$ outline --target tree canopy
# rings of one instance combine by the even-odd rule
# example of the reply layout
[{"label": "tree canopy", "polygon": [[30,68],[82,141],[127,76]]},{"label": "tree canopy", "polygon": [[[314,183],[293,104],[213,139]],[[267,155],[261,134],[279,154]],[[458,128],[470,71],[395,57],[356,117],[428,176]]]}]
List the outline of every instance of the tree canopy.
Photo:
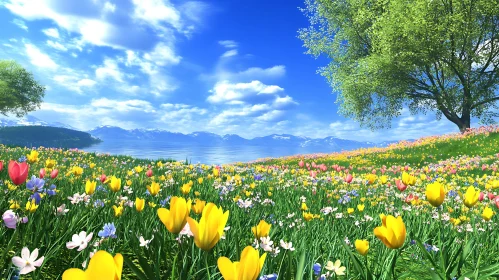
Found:
[{"label": "tree canopy", "polygon": [[308,53],[317,57],[322,54],[327,55],[331,60],[329,64],[319,70],[337,92],[341,114],[359,121],[361,125],[376,129],[390,126],[391,119],[400,115],[401,110],[407,106],[413,114],[434,111],[439,119],[443,115],[463,131],[470,127],[472,117],[478,118],[485,124],[492,123],[499,109],[496,103],[499,98],[499,0],[306,0],[304,11],[310,22],[310,26],[299,31],[299,38],[303,40]]},{"label": "tree canopy", "polygon": [[0,113],[4,115],[11,114],[21,117],[29,112],[39,108],[44,96],[45,88],[34,79],[32,74],[14,61],[6,60],[0,60]]}]

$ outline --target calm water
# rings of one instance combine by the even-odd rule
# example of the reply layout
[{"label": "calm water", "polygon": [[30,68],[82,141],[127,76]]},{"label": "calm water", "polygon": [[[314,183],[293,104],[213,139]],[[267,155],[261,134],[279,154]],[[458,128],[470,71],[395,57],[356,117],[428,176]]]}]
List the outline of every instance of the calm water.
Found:
[{"label": "calm water", "polygon": [[325,152],[330,152],[334,151],[315,148],[300,148],[278,147],[246,146],[219,146],[197,145],[156,141],[144,141],[125,140],[121,141],[105,141],[87,148],[82,149],[89,152],[108,153],[115,155],[127,155],[139,158],[150,159],[165,158],[170,158],[181,161],[188,160],[193,163],[220,164],[252,161],[261,158],[286,156],[299,154]]}]

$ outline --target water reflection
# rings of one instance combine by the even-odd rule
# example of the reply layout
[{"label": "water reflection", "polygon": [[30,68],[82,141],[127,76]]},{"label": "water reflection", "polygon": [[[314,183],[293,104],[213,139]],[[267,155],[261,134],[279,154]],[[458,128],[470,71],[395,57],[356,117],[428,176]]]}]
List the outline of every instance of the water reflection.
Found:
[{"label": "water reflection", "polygon": [[228,146],[222,145],[194,145],[190,144],[155,141],[123,140],[119,141],[105,141],[82,150],[90,152],[109,153],[115,155],[127,155],[139,158],[149,159],[170,158],[181,161],[188,160],[193,163],[217,164],[221,164],[237,162],[245,162],[267,157],[278,157],[299,154],[325,152],[332,152],[336,150],[331,147],[325,147],[321,148],[315,147],[282,147],[262,146],[232,145]]}]

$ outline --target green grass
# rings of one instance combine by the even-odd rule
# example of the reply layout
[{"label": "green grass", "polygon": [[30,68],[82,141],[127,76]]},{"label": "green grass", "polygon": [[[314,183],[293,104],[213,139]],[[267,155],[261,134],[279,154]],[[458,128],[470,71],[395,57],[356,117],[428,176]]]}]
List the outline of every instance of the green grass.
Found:
[{"label": "green grass", "polygon": [[[498,165],[499,132],[458,137],[423,139],[419,145],[399,145],[385,149],[368,149],[329,155],[306,155],[257,163],[222,167],[219,176],[215,176],[215,166],[192,165],[182,162],[141,160],[123,156],[103,156],[66,150],[39,149],[38,162],[31,163],[29,177],[37,175],[48,159],[54,159],[60,175],[55,179],[46,179],[46,185],[56,184],[58,192],[55,196],[45,196],[34,213],[28,213],[24,207],[31,194],[24,184],[13,189],[5,165],[0,174],[0,212],[6,212],[14,199],[22,208],[15,210],[19,217],[28,217],[28,224],[19,223],[16,230],[0,227],[0,265],[0,279],[9,279],[14,270],[11,260],[25,246],[32,250],[38,247],[45,260],[43,266],[20,279],[59,279],[65,270],[72,267],[80,268],[95,248],[90,245],[81,252],[67,249],[66,244],[73,234],[83,231],[94,234],[92,243],[98,240],[97,234],[105,223],[115,223],[117,238],[105,239],[96,249],[123,254],[126,259],[122,279],[207,279],[206,258],[211,279],[222,279],[216,261],[223,255],[236,262],[243,249],[254,242],[251,228],[263,220],[272,223],[270,234],[274,249],[283,240],[292,242],[295,251],[287,251],[283,248],[275,255],[268,253],[260,275],[278,273],[280,279],[317,279],[312,268],[315,263],[321,264],[323,274],[327,262],[339,259],[348,274],[337,279],[465,279],[497,279],[499,275],[499,240],[495,237],[497,214],[488,222],[481,217],[482,209],[489,207],[497,211],[496,203],[486,199],[469,210],[448,193],[441,208],[435,209],[424,200],[426,186],[435,180],[445,185],[447,192],[464,193],[470,185],[486,193],[497,193],[493,182],[499,179],[495,169]],[[178,236],[167,231],[156,214],[158,207],[170,196],[205,200],[230,211],[225,238],[221,240],[207,253],[198,249],[190,237],[183,236],[181,244],[176,240]],[[373,229],[381,224],[378,214],[401,215],[407,230],[404,246],[397,250],[389,249],[374,236]],[[84,192],[87,179],[103,186],[88,198],[88,203],[71,204],[67,197]],[[0,146],[0,159],[6,163],[29,153],[26,149]],[[401,193],[395,186],[394,179],[401,179],[405,165],[418,180]],[[98,180],[101,174],[122,178],[122,189],[115,194]],[[371,247],[366,257],[361,256],[352,245],[356,239],[368,239]],[[302,158],[308,164],[327,165],[327,171],[318,171],[314,179],[308,169],[297,167]],[[126,205],[134,203],[136,196],[156,205],[147,205],[141,213]],[[347,172],[331,169],[332,164],[352,168],[353,180],[350,184],[343,182]],[[145,194],[147,188],[153,181],[161,184],[161,192],[154,197]],[[302,198],[306,200],[307,211],[317,217],[307,222],[302,215]],[[54,216],[55,207],[65,204],[71,210],[64,216]],[[123,216],[115,217],[113,207],[121,200],[125,203]],[[139,246],[139,236],[149,239],[155,235],[148,248]],[[419,202],[411,205],[403,201],[410,194],[419,196]],[[180,188],[192,180],[192,188],[189,193],[183,194]],[[76,176],[70,172],[73,166],[83,167],[83,174]],[[440,250],[428,252],[422,244],[435,245]],[[367,182],[373,168],[378,171],[372,184]],[[380,177],[383,164],[388,183],[383,184]],[[252,207],[241,207],[239,199],[251,201]],[[338,208],[333,213],[323,214],[327,207]],[[144,174],[150,167],[155,177],[149,178]],[[190,216],[199,221],[200,216],[191,211]],[[362,213],[356,208],[359,204],[366,205]],[[452,225],[461,217],[460,225]],[[347,237],[351,245],[344,243]],[[355,211],[349,215],[348,208]],[[135,171],[139,165],[143,170]]]}]

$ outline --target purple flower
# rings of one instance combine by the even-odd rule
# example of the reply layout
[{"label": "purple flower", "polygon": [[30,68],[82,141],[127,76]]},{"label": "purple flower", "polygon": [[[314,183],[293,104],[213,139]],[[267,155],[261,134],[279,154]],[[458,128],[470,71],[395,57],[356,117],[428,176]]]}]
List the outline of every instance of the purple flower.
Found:
[{"label": "purple flower", "polygon": [[11,210],[7,210],[2,216],[4,223],[7,228],[16,229],[17,223],[17,215]]},{"label": "purple flower", "polygon": [[53,183],[46,191],[46,193],[50,196],[56,195],[56,187]]}]

